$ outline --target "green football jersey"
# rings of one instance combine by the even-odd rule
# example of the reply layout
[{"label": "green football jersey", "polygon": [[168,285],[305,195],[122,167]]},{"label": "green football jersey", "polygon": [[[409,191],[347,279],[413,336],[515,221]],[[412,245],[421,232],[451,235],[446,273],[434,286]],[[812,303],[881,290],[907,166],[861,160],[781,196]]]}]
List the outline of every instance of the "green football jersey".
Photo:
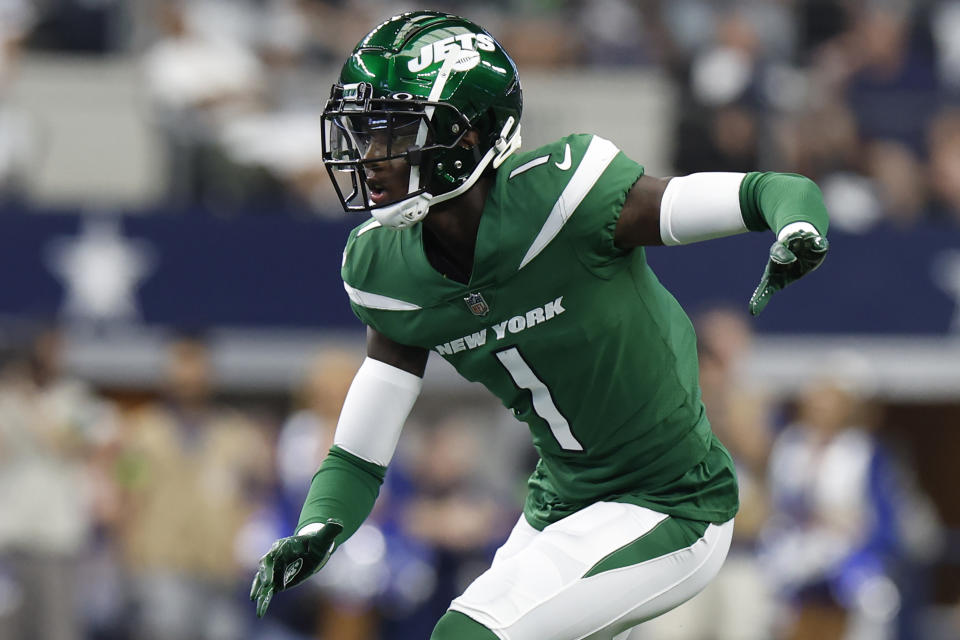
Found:
[{"label": "green football jersey", "polygon": [[403,230],[386,229],[369,220],[352,231],[345,250],[342,275],[354,312],[363,322],[394,341],[433,350],[450,362],[465,379],[482,383],[529,426],[540,459],[531,477],[524,511],[529,522],[538,529],[598,500],[626,501],[680,517],[717,522],[729,520],[737,510],[736,480],[730,456],[712,433],[700,397],[695,333],[685,312],[648,267],[643,249],[621,250],[614,245],[614,230],[627,193],[644,169],[598,135],[573,135],[531,152],[514,155],[499,168],[481,218],[470,280],[466,285],[445,277],[430,265],[424,251],[420,224]]}]

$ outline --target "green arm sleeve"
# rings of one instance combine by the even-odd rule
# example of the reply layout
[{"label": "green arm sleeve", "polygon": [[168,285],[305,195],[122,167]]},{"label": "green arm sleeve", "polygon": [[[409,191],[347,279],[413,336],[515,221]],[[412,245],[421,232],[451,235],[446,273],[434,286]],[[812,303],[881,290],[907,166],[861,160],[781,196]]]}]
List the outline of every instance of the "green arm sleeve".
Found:
[{"label": "green arm sleeve", "polygon": [[766,172],[750,172],[742,180],[739,192],[741,211],[746,227],[752,231],[760,231],[770,229],[777,233],[788,224],[801,221],[811,223],[823,236],[827,233],[829,221],[820,188],[810,179],[797,174]]},{"label": "green arm sleeve", "polygon": [[314,476],[297,525],[297,531],[309,524],[325,521],[331,517],[343,524],[343,530],[336,540],[338,546],[350,537],[370,514],[386,472],[386,468],[366,461],[334,445]]}]

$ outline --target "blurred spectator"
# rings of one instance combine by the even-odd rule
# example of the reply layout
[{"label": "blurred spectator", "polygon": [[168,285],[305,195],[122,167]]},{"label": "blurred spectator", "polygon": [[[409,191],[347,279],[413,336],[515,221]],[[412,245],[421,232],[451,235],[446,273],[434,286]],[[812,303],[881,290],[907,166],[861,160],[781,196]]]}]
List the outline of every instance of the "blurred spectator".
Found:
[{"label": "blurred spectator", "polygon": [[[204,203],[210,206],[241,206],[252,189],[260,188],[255,175],[243,175],[242,169],[225,156],[218,143],[221,127],[242,113],[261,110],[262,66],[252,50],[242,41],[220,33],[208,34],[202,28],[211,21],[191,17],[190,6],[177,0],[168,0],[158,5],[160,37],[145,54],[144,67],[147,90],[152,103],[154,116],[167,145],[168,161],[168,198],[172,204],[186,206]],[[203,9],[211,3],[193,5],[193,13],[203,15]]]},{"label": "blurred spectator", "polygon": [[453,411],[427,427],[408,423],[395,459],[386,478],[385,495],[374,514],[385,537],[388,572],[378,599],[382,621],[380,633],[381,640],[403,640],[407,638],[426,638],[453,598],[459,595],[486,568],[497,546],[504,541],[517,514],[514,502],[492,487],[484,472],[484,460],[491,460],[485,443],[492,425],[479,415],[466,411]]},{"label": "blurred spectator", "polygon": [[326,85],[305,70],[311,52],[314,17],[307,3],[293,0],[273,0],[263,3],[205,0],[196,4],[167,0],[159,8],[161,38],[147,51],[144,60],[146,81],[157,123],[167,144],[169,176],[168,197],[173,204],[183,207],[197,206],[220,213],[248,211],[330,210],[335,198],[322,162],[319,114],[327,95]]},{"label": "blurred spectator", "polygon": [[739,48],[741,44],[749,43],[749,49],[768,57],[781,58],[791,55],[796,45],[798,27],[794,8],[788,3],[774,3],[752,0],[742,0],[720,3],[703,0],[672,0],[658,3],[662,21],[672,40],[683,54],[688,56],[709,49],[715,42]]},{"label": "blurred spectator", "polygon": [[880,640],[897,637],[925,638],[918,623],[910,624],[911,635],[897,635],[897,619],[910,590],[919,586],[909,583],[918,562],[936,552],[938,537],[936,519],[925,496],[918,492],[910,479],[871,430],[876,423],[875,408],[867,400],[862,387],[855,387],[853,373],[865,367],[858,358],[844,355],[825,365],[826,375],[807,388],[799,399],[797,421],[785,429],[775,441],[769,467],[773,511],[764,535],[768,573],[793,615],[786,619],[785,638],[797,639]]},{"label": "blurred spectator", "polygon": [[956,0],[943,0],[934,3],[930,13],[930,25],[937,55],[937,63],[936,67],[941,84],[951,97],[956,97],[960,91],[960,3]]},{"label": "blurred spectator", "polygon": [[225,124],[220,135],[220,142],[225,153],[238,164],[245,167],[259,167],[282,185],[286,192],[287,208],[311,209],[316,212],[340,215],[340,207],[322,159],[322,144],[320,116],[328,95],[327,82],[320,82],[311,66],[314,43],[311,30],[315,17],[308,2],[292,0],[271,0],[263,5],[258,18],[262,26],[254,43],[263,66],[266,92],[263,108],[240,115]]},{"label": "blurred spectator", "polygon": [[493,496],[477,483],[480,469],[478,452],[482,450],[482,434],[476,432],[484,426],[475,423],[471,416],[454,414],[445,418],[426,433],[409,460],[412,480],[419,492],[406,506],[401,521],[402,526],[410,535],[441,548],[464,550],[482,548],[490,543],[492,537],[506,533],[503,514]]},{"label": "blurred spectator", "polygon": [[880,199],[880,211],[886,221],[899,228],[908,228],[916,225],[921,217],[927,213],[927,181],[926,172],[916,152],[902,143],[891,141],[877,141],[868,145],[866,151],[867,171],[877,186]]},{"label": "blurred spectator", "polygon": [[850,11],[855,4],[846,0],[808,0],[804,2],[796,3],[796,13],[795,18],[799,28],[799,47],[802,61],[806,63],[811,52],[815,52],[825,43],[829,42],[848,29],[852,18]]},{"label": "blurred spectator", "polygon": [[487,567],[496,547],[504,541],[517,516],[517,506],[511,498],[497,491],[485,477],[483,467],[487,458],[484,444],[493,426],[471,412],[453,412],[427,428],[405,430],[399,453],[387,476],[387,500],[377,515],[386,536],[389,580],[380,600],[383,619],[382,640],[404,640],[408,638],[426,638],[451,601]]},{"label": "blurred spectator", "polygon": [[61,368],[61,335],[56,329],[47,329],[35,338],[24,358],[15,358],[0,371],[0,550],[0,638],[14,640],[37,638],[48,640],[80,639],[83,631],[79,597],[82,592],[78,577],[79,562],[96,524],[103,485],[99,483],[98,452],[106,449],[117,435],[114,409],[79,382],[64,375]]},{"label": "blurred spectator", "polygon": [[123,466],[126,497],[122,526],[124,550],[135,598],[134,636],[146,640],[182,640],[197,638],[232,640],[241,637],[247,612],[242,598],[250,580],[237,559],[237,537],[270,485],[271,447],[261,426],[242,413],[214,402],[211,396],[212,370],[208,348],[201,340],[187,337],[170,344],[166,366],[166,388],[163,400],[140,407],[129,416],[123,444]]},{"label": "blurred spectator", "polygon": [[933,60],[933,50],[927,23],[915,19],[919,10],[895,3],[867,3],[844,38],[847,60],[846,98],[857,118],[861,136],[866,140],[892,140],[900,143],[916,153],[922,152],[924,144],[924,124],[937,109],[939,87]]},{"label": "blurred spectator", "polygon": [[34,2],[40,9],[37,28],[31,39],[33,47],[44,49],[89,54],[106,54],[115,52],[123,48],[126,43],[124,23],[127,17],[126,12],[130,4],[119,0],[42,0]]},{"label": "blurred spectator", "polygon": [[831,226],[849,232],[864,232],[880,222],[883,211],[878,188],[875,182],[863,174],[863,145],[859,137],[854,114],[848,107],[836,100],[822,105],[809,105],[781,120],[776,127],[777,142],[783,165],[818,182],[823,192],[825,201],[831,213]]},{"label": "blurred spectator", "polygon": [[761,85],[766,63],[774,53],[766,40],[761,37],[761,23],[754,19],[767,13],[733,9],[727,12],[715,13],[713,8],[702,7],[699,3],[681,3],[667,13],[679,41],[689,41],[689,27],[675,13],[709,19],[698,29],[706,29],[714,39],[707,45],[689,52],[689,69],[681,96],[683,107],[678,124],[674,163],[678,173],[684,174],[699,171],[748,171],[757,168],[762,130],[765,125],[760,109],[764,102]]},{"label": "blurred spectator", "polygon": [[830,102],[803,110],[787,121],[782,140],[784,162],[797,171],[817,179],[832,173],[859,169],[860,162],[860,143],[854,114],[840,102]]},{"label": "blurred spectator", "polygon": [[645,25],[641,7],[636,3],[625,0],[601,0],[583,3],[577,20],[581,26],[580,38],[584,48],[584,61],[594,66],[613,67],[632,65],[650,60],[649,43],[645,37]]},{"label": "blurred spectator", "polygon": [[630,636],[632,640],[768,640],[773,634],[774,601],[757,556],[758,536],[768,515],[768,499],[765,479],[767,459],[771,443],[771,407],[768,398],[745,378],[744,366],[752,347],[752,327],[743,313],[726,307],[714,307],[695,316],[699,349],[700,381],[704,404],[713,430],[731,453],[736,465],[740,494],[740,508],[736,518],[732,545],[721,572],[706,589],[688,602],[662,616],[646,623]]},{"label": "blurred spectator", "polygon": [[35,21],[35,12],[32,5],[25,0],[0,0],[0,205],[5,201],[23,198],[31,166],[37,151],[35,124],[29,114],[9,102],[9,89],[14,80],[23,44]]},{"label": "blurred spectator", "polygon": [[933,216],[937,219],[955,224],[960,223],[960,109],[954,107],[941,112],[929,123],[928,136],[928,144],[930,159],[929,177],[933,203]]},{"label": "blurred spectator", "polygon": [[31,3],[26,0],[0,0],[0,95],[5,93],[15,69],[24,41],[35,24],[35,12]]}]

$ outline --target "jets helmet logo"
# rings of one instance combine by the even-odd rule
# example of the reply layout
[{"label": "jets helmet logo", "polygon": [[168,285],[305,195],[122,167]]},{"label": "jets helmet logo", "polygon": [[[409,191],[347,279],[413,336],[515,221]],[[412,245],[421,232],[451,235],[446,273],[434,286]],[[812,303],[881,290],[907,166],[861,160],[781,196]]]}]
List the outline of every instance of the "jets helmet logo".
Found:
[{"label": "jets helmet logo", "polygon": [[[411,72],[418,73],[425,70],[433,64],[443,62],[449,57],[462,55],[466,52],[481,50],[491,52],[496,50],[496,44],[492,37],[484,33],[465,33],[441,39],[434,43],[422,47],[417,58],[411,59],[408,63],[408,68]],[[478,55],[473,55],[468,59],[479,61]]]},{"label": "jets helmet logo", "polygon": [[463,298],[467,306],[474,315],[483,317],[488,314],[491,309],[483,297],[479,292],[473,292]]}]

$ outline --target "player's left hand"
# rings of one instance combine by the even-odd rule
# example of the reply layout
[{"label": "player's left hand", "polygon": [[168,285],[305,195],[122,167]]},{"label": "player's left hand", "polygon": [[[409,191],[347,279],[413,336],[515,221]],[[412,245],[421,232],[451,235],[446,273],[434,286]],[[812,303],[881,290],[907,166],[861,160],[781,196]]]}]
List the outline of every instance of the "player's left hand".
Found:
[{"label": "player's left hand", "polygon": [[828,240],[808,224],[803,224],[803,228],[788,233],[771,245],[768,263],[760,282],[749,301],[749,310],[752,315],[756,316],[765,308],[772,295],[806,274],[816,269],[823,262],[829,246]]},{"label": "player's left hand", "polygon": [[258,570],[250,590],[250,599],[256,602],[257,617],[263,617],[272,598],[275,593],[298,585],[322,568],[333,552],[335,539],[343,530],[343,525],[331,518],[313,533],[287,537],[277,540],[260,560]]}]

